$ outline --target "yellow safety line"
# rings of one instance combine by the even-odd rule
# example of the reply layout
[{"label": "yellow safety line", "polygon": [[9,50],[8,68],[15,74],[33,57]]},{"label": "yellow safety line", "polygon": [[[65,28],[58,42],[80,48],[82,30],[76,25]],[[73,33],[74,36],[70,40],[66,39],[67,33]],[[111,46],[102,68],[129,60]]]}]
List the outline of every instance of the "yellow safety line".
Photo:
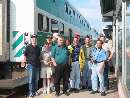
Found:
[{"label": "yellow safety line", "polygon": [[53,95],[49,94],[44,97],[45,98],[49,98]]}]

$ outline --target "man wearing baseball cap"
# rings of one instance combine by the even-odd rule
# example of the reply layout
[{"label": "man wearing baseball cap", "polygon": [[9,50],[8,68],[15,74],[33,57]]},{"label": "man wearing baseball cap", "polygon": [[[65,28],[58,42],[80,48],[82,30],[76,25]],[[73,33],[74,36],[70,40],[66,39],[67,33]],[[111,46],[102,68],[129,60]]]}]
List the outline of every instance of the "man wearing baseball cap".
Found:
[{"label": "man wearing baseball cap", "polygon": [[73,44],[69,46],[70,53],[71,57],[71,62],[72,60],[71,65],[72,69],[71,67],[70,80],[70,85],[71,87],[70,92],[72,92],[79,93],[80,87],[80,71],[82,68],[83,67],[79,65],[82,65],[79,63],[83,61],[82,60],[81,57],[82,59],[81,55],[80,50],[81,52],[81,45],[80,47],[79,42],[80,36],[78,35],[74,35]]},{"label": "man wearing baseball cap", "polygon": [[76,38],[79,40],[80,39],[80,35],[77,33],[75,33],[74,36]]},{"label": "man wearing baseball cap", "polygon": [[38,45],[37,47],[36,40],[37,37],[34,33],[31,37],[31,43],[28,45],[27,46],[25,49],[24,54],[24,61],[22,62],[26,62],[27,66],[27,70],[29,78],[28,77],[29,87],[29,97],[32,97],[36,95],[38,88],[39,73],[40,65],[40,57],[39,59],[40,55],[40,48]]}]

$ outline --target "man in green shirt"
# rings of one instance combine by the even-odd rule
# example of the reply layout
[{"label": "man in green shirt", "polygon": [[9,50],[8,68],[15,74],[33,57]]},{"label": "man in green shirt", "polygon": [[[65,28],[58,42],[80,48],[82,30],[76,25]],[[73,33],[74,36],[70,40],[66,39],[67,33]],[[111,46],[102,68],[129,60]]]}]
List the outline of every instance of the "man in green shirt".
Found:
[{"label": "man in green shirt", "polygon": [[62,77],[63,79],[63,93],[68,96],[69,94],[67,91],[68,87],[69,77],[68,67],[69,57],[69,52],[67,48],[64,43],[64,38],[61,36],[58,37],[57,45],[55,45],[52,49],[52,58],[53,64],[55,67],[55,86],[56,96],[59,96],[60,94],[60,81]]},{"label": "man in green shirt", "polygon": [[91,53],[93,46],[91,45],[91,41],[90,36],[87,35],[84,40],[85,41],[85,45],[82,46],[84,57],[85,62],[82,74],[82,88],[84,89],[88,88],[86,89],[91,90],[91,85],[92,87],[91,82],[91,71],[92,73],[91,66],[92,66],[91,61]]},{"label": "man in green shirt", "polygon": [[57,42],[59,34],[57,33],[53,33],[52,46],[53,48],[57,43]]}]

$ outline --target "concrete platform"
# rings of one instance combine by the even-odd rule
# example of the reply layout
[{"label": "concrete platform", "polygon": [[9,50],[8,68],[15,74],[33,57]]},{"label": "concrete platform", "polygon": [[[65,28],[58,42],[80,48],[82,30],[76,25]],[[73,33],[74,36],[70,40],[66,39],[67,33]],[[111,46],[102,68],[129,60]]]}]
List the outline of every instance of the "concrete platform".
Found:
[{"label": "concrete platform", "polygon": [[71,96],[66,96],[62,94],[58,97],[55,96],[55,93],[49,94],[42,94],[38,96],[34,97],[37,98],[118,98],[118,94],[117,91],[111,90],[107,92],[106,91],[107,95],[105,96],[101,96],[101,94],[99,93],[92,95],[94,94],[90,94],[90,91],[81,91],[78,93],[73,93],[69,95]]}]

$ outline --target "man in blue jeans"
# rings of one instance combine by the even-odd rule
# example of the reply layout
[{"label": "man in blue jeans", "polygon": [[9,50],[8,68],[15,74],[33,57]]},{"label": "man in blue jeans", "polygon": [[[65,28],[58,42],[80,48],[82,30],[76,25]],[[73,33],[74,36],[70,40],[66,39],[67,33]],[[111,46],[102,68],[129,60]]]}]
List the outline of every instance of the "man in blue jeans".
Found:
[{"label": "man in blue jeans", "polygon": [[24,62],[28,63],[27,64],[26,68],[27,66],[28,77],[29,75],[29,82],[28,80],[29,84],[29,97],[31,97],[35,96],[38,89],[38,85],[39,75],[40,61],[39,56],[40,58],[40,49],[36,44],[36,35],[35,34],[31,36],[31,44],[27,45],[27,46],[24,52]]},{"label": "man in blue jeans", "polygon": [[82,89],[86,89],[87,88],[89,90],[91,90],[91,85],[92,87],[91,82],[91,71],[92,73],[91,67],[92,63],[91,65],[91,58],[90,57],[92,49],[93,48],[91,44],[90,36],[87,35],[84,40],[85,41],[85,45],[82,46],[83,51],[84,55],[85,63],[83,68],[82,77]]},{"label": "man in blue jeans", "polygon": [[97,44],[97,46],[93,48],[91,55],[93,57],[91,59],[93,64],[92,67],[92,74],[91,78],[92,82],[92,90],[91,94],[94,94],[98,92],[98,79],[99,77],[100,87],[101,96],[105,96],[106,95],[104,85],[104,78],[103,74],[105,65],[104,64],[107,59],[107,55],[106,51],[102,48],[102,41],[101,40],[97,40],[96,46]]},{"label": "man in blue jeans", "polygon": [[109,77],[108,79],[109,71],[109,64],[108,64],[111,59],[112,59],[113,55],[113,53],[115,52],[111,51],[111,48],[109,44],[105,42],[105,36],[101,35],[100,38],[101,41],[103,42],[102,47],[106,52],[107,54],[107,61],[105,62],[104,75],[104,82],[105,90],[109,90]]},{"label": "man in blue jeans", "polygon": [[79,44],[79,36],[75,35],[73,41],[73,45],[71,45],[72,49],[71,57],[72,61],[71,68],[72,66],[72,69],[70,75],[70,85],[71,87],[70,92],[72,92],[79,93],[80,87],[80,62],[79,64],[80,52],[81,46]]}]

